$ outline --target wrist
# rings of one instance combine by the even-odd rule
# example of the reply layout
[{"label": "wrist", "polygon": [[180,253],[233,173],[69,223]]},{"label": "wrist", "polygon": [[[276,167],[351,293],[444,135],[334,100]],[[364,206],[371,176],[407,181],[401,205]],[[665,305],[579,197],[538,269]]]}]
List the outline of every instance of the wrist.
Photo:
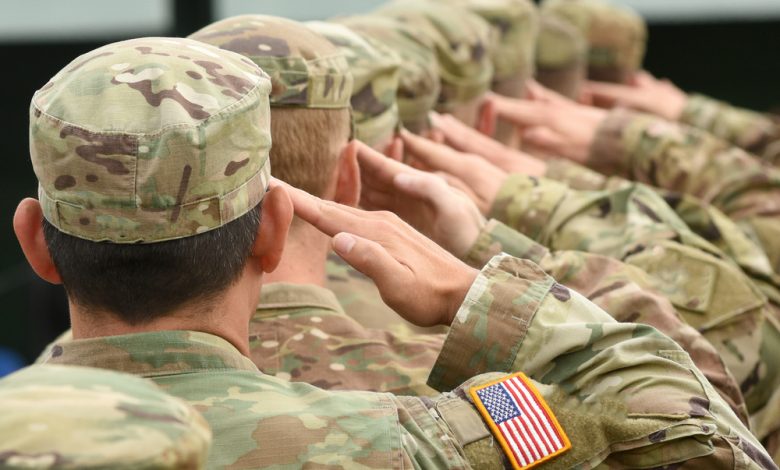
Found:
[{"label": "wrist", "polygon": [[442,325],[450,326],[454,320],[461,306],[464,302],[468,294],[479,275],[480,271],[461,262],[461,269],[458,270],[457,275],[452,277],[454,281],[445,294],[445,305],[447,306],[442,317]]}]

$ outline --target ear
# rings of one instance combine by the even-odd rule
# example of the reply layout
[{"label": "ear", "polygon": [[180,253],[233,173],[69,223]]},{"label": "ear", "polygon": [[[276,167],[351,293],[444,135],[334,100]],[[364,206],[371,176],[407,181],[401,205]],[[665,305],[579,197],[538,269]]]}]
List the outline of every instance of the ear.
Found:
[{"label": "ear", "polygon": [[263,272],[273,272],[280,262],[293,216],[293,206],[289,195],[281,185],[275,185],[265,194],[262,205],[262,215],[257,237],[253,246],[251,256],[258,259],[260,267]]},{"label": "ear", "polygon": [[42,224],[43,216],[39,201],[31,198],[25,198],[18,206],[13,219],[13,228],[26,259],[33,270],[41,279],[53,284],[61,284],[62,280],[54,264],[44,237]]},{"label": "ear", "polygon": [[361,179],[359,165],[357,158],[357,141],[351,140],[344,148],[339,158],[338,165],[336,170],[337,178],[335,192],[333,200],[338,203],[352,207],[356,207],[359,202],[361,191]]},{"label": "ear", "polygon": [[486,98],[481,105],[476,125],[476,129],[483,134],[492,137],[495,135],[496,129],[496,124],[498,118],[494,102]]}]

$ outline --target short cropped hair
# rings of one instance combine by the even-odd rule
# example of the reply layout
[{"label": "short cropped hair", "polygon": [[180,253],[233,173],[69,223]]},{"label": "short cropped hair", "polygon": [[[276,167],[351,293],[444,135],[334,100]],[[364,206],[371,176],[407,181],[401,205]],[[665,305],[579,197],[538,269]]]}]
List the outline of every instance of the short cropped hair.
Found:
[{"label": "short cropped hair", "polygon": [[290,108],[271,108],[271,122],[272,146],[270,153],[272,172],[273,176],[309,193],[318,196],[322,196],[331,178],[343,146],[348,142],[351,132],[351,116],[348,109]]},{"label": "short cropped hair", "polygon": [[246,214],[219,228],[190,237],[148,244],[118,244],[107,242],[94,242],[65,234],[44,219],[43,228],[47,245],[70,300],[88,311],[108,311],[130,326],[148,323],[186,305],[201,304],[205,309],[213,304],[227,288],[238,280],[245,266],[256,238],[261,219],[260,205]]}]

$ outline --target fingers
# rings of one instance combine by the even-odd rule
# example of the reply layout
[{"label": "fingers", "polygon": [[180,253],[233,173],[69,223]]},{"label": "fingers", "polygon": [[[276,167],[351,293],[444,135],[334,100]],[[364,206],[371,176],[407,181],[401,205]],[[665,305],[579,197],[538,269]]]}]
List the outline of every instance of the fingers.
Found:
[{"label": "fingers", "polygon": [[384,154],[388,157],[396,161],[401,162],[403,161],[403,156],[404,152],[403,143],[399,136],[395,135],[384,151]]},{"label": "fingers", "polygon": [[492,94],[488,99],[492,102],[497,116],[519,127],[529,127],[549,124],[548,103],[537,101],[519,100]]},{"label": "fingers", "polygon": [[413,158],[421,163],[425,166],[435,170],[441,170],[457,175],[463,171],[463,167],[460,163],[461,159],[459,153],[443,145],[415,135],[406,131],[402,131],[401,135],[407,152],[412,154]]},{"label": "fingers", "polygon": [[368,212],[331,202],[327,202],[282,182],[278,183],[284,185],[293,203],[295,214],[325,234],[331,236],[343,231],[347,231],[370,237],[372,226],[365,221],[370,217]]},{"label": "fingers", "polygon": [[526,130],[522,135],[523,146],[534,153],[565,155],[566,140],[559,134],[553,130],[547,127],[534,127]]},{"label": "fingers", "polygon": [[386,249],[376,242],[350,233],[342,232],[335,234],[332,243],[334,251],[350,265],[373,280],[380,290],[387,289],[389,284],[396,282],[404,275],[404,269],[397,260],[390,255]]},{"label": "fingers", "polygon": [[592,96],[594,100],[614,106],[617,102],[625,102],[630,103],[636,99],[636,89],[628,86],[616,84],[596,82],[591,81],[584,84],[584,90]]}]

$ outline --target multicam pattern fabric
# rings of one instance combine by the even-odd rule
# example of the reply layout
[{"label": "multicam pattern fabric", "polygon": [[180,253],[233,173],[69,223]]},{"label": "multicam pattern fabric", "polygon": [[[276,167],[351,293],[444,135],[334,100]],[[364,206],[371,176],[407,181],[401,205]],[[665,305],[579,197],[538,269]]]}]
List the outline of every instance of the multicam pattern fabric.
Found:
[{"label": "multicam pattern fabric", "polygon": [[500,252],[535,262],[547,273],[563,285],[582,294],[619,322],[650,325],[671,338],[688,353],[695,364],[737,415],[744,424],[748,423],[746,406],[738,384],[726,367],[716,349],[695,329],[685,323],[680,314],[669,300],[661,294],[657,281],[642,270],[618,260],[596,254],[566,250],[552,252],[513,229],[496,220],[489,220],[465,259],[471,266],[479,268]]},{"label": "multicam pattern fabric", "polygon": [[243,15],[229,18],[213,23],[188,37],[245,56],[269,74],[273,85],[270,98],[272,106],[282,106],[332,109],[349,107],[353,89],[353,79],[343,53],[335,46],[302,24],[285,18],[261,15]]},{"label": "multicam pattern fabric", "polygon": [[596,80],[619,82],[626,82],[636,71],[640,70],[645,54],[647,38],[647,27],[642,17],[628,8],[601,0],[544,0],[541,6],[542,11],[547,12],[568,21],[580,30],[587,40],[589,48],[589,78]]},{"label": "multicam pattern fabric", "polygon": [[0,380],[0,467],[26,469],[77,468],[148,469],[204,469],[211,442],[211,432],[204,418],[188,404],[161,391],[152,382],[128,375],[110,371],[80,367],[51,365],[39,365],[26,368]]},{"label": "multicam pattern fabric", "polygon": [[647,326],[616,323],[576,292],[563,288],[531,262],[504,256],[494,258],[479,275],[457,315],[428,383],[437,389],[454,391],[426,399],[364,392],[328,392],[305,383],[292,383],[259,372],[250,360],[221,338],[199,332],[169,331],[71,341],[53,346],[46,362],[93,365],[150,377],[168,392],[194,404],[211,425],[215,438],[209,466],[239,468],[264,468],[310,464],[375,468],[503,468],[502,454],[464,392],[470,388],[499,378],[501,374],[483,372],[525,372],[555,413],[572,441],[572,450],[553,461],[560,468],[604,466],[608,468],[649,467],[680,463],[679,468],[734,466],[738,462],[750,468],[774,468],[765,453],[674,342]]},{"label": "multicam pattern fabric", "polygon": [[504,184],[494,204],[492,216],[504,222],[553,250],[572,249],[610,256],[640,268],[656,280],[656,289],[670,300],[688,324],[700,331],[716,349],[740,385],[751,416],[759,412],[767,405],[780,377],[773,358],[776,341],[773,309],[764,296],[736,266],[722,258],[717,248],[691,232],[662,199],[649,188],[636,184],[609,191],[574,191],[559,183],[512,174]]},{"label": "multicam pattern fabric", "polygon": [[417,129],[427,126],[428,113],[434,108],[441,90],[441,83],[432,41],[414,34],[411,26],[395,19],[374,15],[339,18],[332,20],[346,26],[364,36],[373,38],[398,54],[401,59],[398,90],[396,98],[401,122],[409,128]]},{"label": "multicam pattern fabric", "polygon": [[724,102],[699,94],[690,96],[679,121],[708,132],[762,158],[766,162],[776,166],[780,165],[780,125],[770,117],[754,111],[730,105]]},{"label": "multicam pattern fabric", "polygon": [[494,67],[494,81],[500,81],[520,77],[524,79],[532,77],[534,73],[534,45],[539,29],[538,13],[535,4],[529,0],[458,0],[454,1],[445,0],[449,4],[456,4],[461,5],[485,19],[496,31],[497,40],[492,52],[492,60]]},{"label": "multicam pattern fabric", "polygon": [[340,24],[315,21],[306,23],[306,26],[325,37],[343,52],[347,60],[354,82],[353,93],[351,98],[352,114],[355,127],[355,137],[371,146],[389,142],[399,125],[397,97],[401,57],[390,48],[368,36],[363,36]]},{"label": "multicam pattern fabric", "polygon": [[269,150],[271,145],[268,100],[271,84],[266,74],[243,57],[189,40],[173,38],[149,38],[113,43],[78,57],[35,93],[30,108],[30,154],[39,185],[39,197],[46,219],[62,232],[92,241],[109,241],[115,243],[150,243],[189,236],[220,227],[259,205],[270,180]]},{"label": "multicam pattern fabric", "polygon": [[588,50],[587,42],[580,31],[568,22],[549,13],[541,14],[541,26],[536,45],[536,80],[544,86],[572,99],[578,99],[580,89],[586,78]]},{"label": "multicam pattern fabric", "polygon": [[491,56],[496,38],[490,25],[479,16],[457,5],[426,0],[397,0],[381,7],[377,13],[386,16],[395,18],[410,25],[409,31],[422,41],[431,41],[436,54],[442,88],[438,100],[437,108],[442,111],[448,111],[454,107],[471,101],[489,90],[493,77],[493,68]]}]

